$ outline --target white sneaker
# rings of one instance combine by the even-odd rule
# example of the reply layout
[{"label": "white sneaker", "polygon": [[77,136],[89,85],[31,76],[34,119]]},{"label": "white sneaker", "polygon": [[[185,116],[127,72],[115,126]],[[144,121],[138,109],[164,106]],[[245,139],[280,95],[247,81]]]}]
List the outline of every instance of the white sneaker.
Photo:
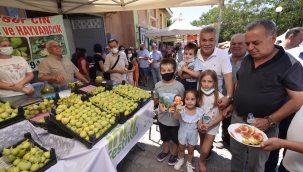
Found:
[{"label": "white sneaker", "polygon": [[176,170],[180,170],[181,167],[184,163],[184,158],[180,159],[182,158],[178,158],[177,162],[174,166],[175,171]]},{"label": "white sneaker", "polygon": [[187,172],[193,172],[193,168],[192,164],[187,161],[186,165],[187,167]]}]

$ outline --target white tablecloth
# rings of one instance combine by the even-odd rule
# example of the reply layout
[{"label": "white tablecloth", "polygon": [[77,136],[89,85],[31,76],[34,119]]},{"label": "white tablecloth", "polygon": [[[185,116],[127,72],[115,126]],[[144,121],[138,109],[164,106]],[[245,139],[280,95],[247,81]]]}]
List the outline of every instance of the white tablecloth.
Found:
[{"label": "white tablecloth", "polygon": [[105,137],[97,143],[94,147],[90,149],[86,148],[83,144],[78,141],[77,140],[73,149],[70,154],[58,160],[57,164],[48,169],[47,172],[108,172],[112,172],[116,171],[116,167],[119,162],[124,158],[129,151],[142,137],[148,130],[151,126],[153,122],[153,111],[154,103],[155,102],[151,101],[143,107],[131,118],[127,122],[123,124],[119,124]]}]

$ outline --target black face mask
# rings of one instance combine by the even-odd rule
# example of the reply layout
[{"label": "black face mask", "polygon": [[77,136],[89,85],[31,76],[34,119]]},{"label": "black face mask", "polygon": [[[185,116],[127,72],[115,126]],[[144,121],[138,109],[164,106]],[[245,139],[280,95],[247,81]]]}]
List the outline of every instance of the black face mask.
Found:
[{"label": "black face mask", "polygon": [[169,73],[161,74],[163,80],[168,81],[172,80],[174,76],[174,72]]}]

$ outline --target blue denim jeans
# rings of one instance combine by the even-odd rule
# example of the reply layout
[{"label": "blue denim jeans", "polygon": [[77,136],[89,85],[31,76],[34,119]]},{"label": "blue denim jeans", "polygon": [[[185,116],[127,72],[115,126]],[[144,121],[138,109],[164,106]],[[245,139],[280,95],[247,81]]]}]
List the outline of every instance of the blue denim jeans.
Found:
[{"label": "blue denim jeans", "polygon": [[190,89],[197,89],[197,82],[189,82],[184,79],[182,79],[181,82],[184,86],[185,90]]},{"label": "blue denim jeans", "polygon": [[154,83],[155,84],[160,81],[162,80],[162,78],[160,74],[160,68],[159,67],[157,68],[151,68],[151,71]]}]

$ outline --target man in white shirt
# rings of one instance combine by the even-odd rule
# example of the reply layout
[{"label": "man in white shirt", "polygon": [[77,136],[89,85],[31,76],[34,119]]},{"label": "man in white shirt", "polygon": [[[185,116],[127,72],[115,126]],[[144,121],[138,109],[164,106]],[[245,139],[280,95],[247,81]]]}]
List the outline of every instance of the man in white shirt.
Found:
[{"label": "man in white shirt", "polygon": [[[227,52],[221,49],[219,49],[215,46],[216,42],[216,30],[214,27],[208,26],[202,29],[200,33],[200,48],[197,53],[198,62],[200,62],[203,70],[214,70],[216,73],[218,77],[218,87],[220,92],[222,93],[223,88],[222,90],[223,78],[224,78],[226,90],[227,90],[227,94],[217,102],[220,109],[224,109],[233,101],[233,95],[234,85],[233,81],[232,68],[229,57]],[[182,74],[181,78],[185,79],[190,78],[192,77],[186,74]],[[211,156],[211,150],[209,154],[206,158],[206,160],[209,160]],[[227,109],[222,111],[224,112],[222,113],[227,113]]]},{"label": "man in white shirt", "polygon": [[157,46],[156,43],[153,43],[152,46],[152,51],[150,53],[151,60],[149,61],[151,65],[151,70],[154,83],[155,84],[160,81],[162,80],[162,78],[160,74],[160,63],[162,59],[163,59],[162,54],[161,52],[157,50]]},{"label": "man in white shirt", "polygon": [[[111,54],[110,52],[106,57],[104,65],[104,71],[108,73],[110,73],[111,80],[114,80],[116,83],[121,84],[123,80],[126,81],[126,75],[128,66],[128,62],[125,53],[122,53],[118,51],[118,49],[119,45],[117,40],[113,39],[112,39],[108,41],[108,44],[111,50]],[[117,63],[115,66],[116,61]]]},{"label": "man in white shirt", "polygon": [[224,109],[232,102],[233,92],[234,87],[232,71],[232,67],[230,61],[230,59],[227,52],[223,50],[218,48],[215,46],[216,42],[216,31],[214,27],[208,26],[202,29],[200,33],[200,48],[197,53],[197,56],[199,60],[198,62],[200,62],[203,70],[213,70],[217,73],[218,79],[218,87],[220,92],[222,93],[223,78],[224,78],[226,90],[227,90],[227,94],[222,98],[218,101],[219,108]]},{"label": "man in white shirt", "polygon": [[285,50],[291,49],[297,47],[302,43],[303,35],[303,28],[301,27],[295,27],[297,28],[293,28],[288,31],[285,36],[285,40],[280,44]]},{"label": "man in white shirt", "polygon": [[138,56],[139,62],[139,66],[140,70],[139,71],[141,78],[142,76],[144,86],[146,87],[148,86],[149,70],[148,71],[149,65],[149,61],[148,61],[150,57],[149,51],[146,49],[145,44],[142,43],[140,46],[140,51]]}]

